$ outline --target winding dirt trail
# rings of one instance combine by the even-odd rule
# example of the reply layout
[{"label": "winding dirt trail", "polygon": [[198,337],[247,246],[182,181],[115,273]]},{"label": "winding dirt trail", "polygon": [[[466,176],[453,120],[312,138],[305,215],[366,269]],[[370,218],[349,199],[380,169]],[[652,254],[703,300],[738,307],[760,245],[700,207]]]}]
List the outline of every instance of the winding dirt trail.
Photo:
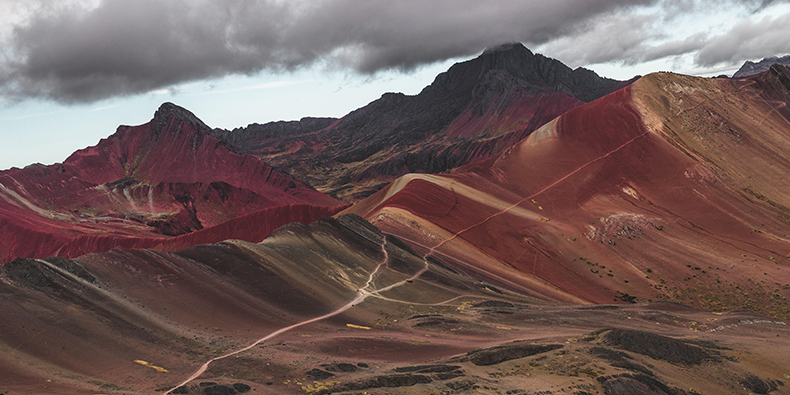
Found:
[{"label": "winding dirt trail", "polygon": [[382,249],[384,256],[382,260],[370,275],[365,285],[357,291],[358,295],[353,300],[333,311],[321,316],[316,317],[282,328],[259,339],[248,346],[212,359],[203,364],[199,369],[188,378],[179,384],[167,391],[165,395],[170,394],[176,389],[190,383],[201,376],[208,368],[210,364],[216,361],[230,357],[249,350],[270,339],[299,327],[320,321],[340,314],[348,310],[369,297],[382,297],[377,293],[387,291],[405,284],[416,279],[428,270],[427,255],[423,258],[426,266],[408,278],[379,289],[371,289],[372,283],[382,266],[385,266],[389,259],[388,253],[386,249],[386,237],[382,243]]},{"label": "winding dirt trail", "polygon": [[169,394],[176,389],[187,384],[196,379],[206,371],[211,363],[247,351],[268,340],[281,334],[302,326],[329,318],[339,314],[349,309],[369,296],[371,294],[361,291],[357,297],[345,305],[327,314],[300,322],[287,327],[282,328],[256,341],[248,346],[230,353],[211,359],[202,365],[194,374],[184,381],[166,392],[165,394]]}]

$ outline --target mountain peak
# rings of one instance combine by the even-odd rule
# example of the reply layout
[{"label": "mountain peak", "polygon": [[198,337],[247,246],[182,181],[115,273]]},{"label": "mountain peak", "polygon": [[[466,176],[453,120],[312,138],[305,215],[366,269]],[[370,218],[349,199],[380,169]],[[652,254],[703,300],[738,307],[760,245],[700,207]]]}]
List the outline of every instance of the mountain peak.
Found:
[{"label": "mountain peak", "polygon": [[452,91],[460,95],[470,92],[490,92],[482,95],[487,97],[500,95],[505,90],[516,87],[533,95],[543,92],[563,92],[578,100],[589,102],[613,91],[627,83],[602,77],[590,70],[582,68],[572,69],[558,60],[533,52],[520,43],[514,42],[488,48],[476,58],[453,65],[448,71],[438,75],[430,89],[442,89]]},{"label": "mountain peak", "polygon": [[506,70],[511,73],[518,73],[518,70],[528,65],[533,64],[542,56],[536,54],[531,51],[521,43],[509,43],[487,48],[475,59],[482,63],[484,69],[489,70],[493,69]]},{"label": "mountain peak", "polygon": [[532,52],[520,42],[514,42],[510,43],[506,43],[491,47],[486,48],[481,55],[492,54],[496,54],[512,52],[515,53],[527,53],[532,54]]},{"label": "mountain peak", "polygon": [[165,121],[174,118],[183,121],[195,124],[202,128],[210,129],[206,124],[190,111],[182,107],[170,102],[164,102],[157,110],[154,115],[153,121]]}]

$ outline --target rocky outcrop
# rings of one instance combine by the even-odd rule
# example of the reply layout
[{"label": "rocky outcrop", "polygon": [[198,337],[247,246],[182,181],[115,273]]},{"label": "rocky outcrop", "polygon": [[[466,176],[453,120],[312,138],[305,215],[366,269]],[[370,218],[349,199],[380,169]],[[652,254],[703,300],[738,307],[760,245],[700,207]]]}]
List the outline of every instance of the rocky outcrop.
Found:
[{"label": "rocky outcrop", "polygon": [[431,383],[432,379],[426,375],[404,374],[394,375],[378,376],[368,379],[342,384],[316,392],[317,395],[325,395],[338,392],[359,391],[377,388],[392,388],[413,386],[417,384]]},{"label": "rocky outcrop", "polygon": [[512,360],[526,357],[551,351],[564,347],[559,344],[548,344],[544,345],[528,344],[514,344],[472,351],[467,354],[469,361],[475,365],[480,366],[486,366],[493,365]]},{"label": "rocky outcrop", "polygon": [[666,361],[674,364],[689,365],[698,365],[704,362],[713,362],[721,360],[721,354],[716,350],[701,346],[691,344],[675,339],[643,331],[620,329],[612,329],[602,334],[602,344],[647,356],[654,359]]}]

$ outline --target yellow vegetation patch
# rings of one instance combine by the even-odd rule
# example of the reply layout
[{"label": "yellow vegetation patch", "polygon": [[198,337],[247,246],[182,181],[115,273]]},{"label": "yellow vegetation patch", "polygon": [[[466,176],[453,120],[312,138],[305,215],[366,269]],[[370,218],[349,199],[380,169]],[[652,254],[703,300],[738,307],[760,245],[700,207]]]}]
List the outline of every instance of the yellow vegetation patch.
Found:
[{"label": "yellow vegetation patch", "polygon": [[377,319],[376,321],[368,323],[369,326],[373,328],[384,329],[382,328],[386,328],[391,324],[381,322],[380,319]]},{"label": "yellow vegetation patch", "polygon": [[458,311],[463,311],[468,307],[472,306],[474,303],[470,301],[464,301],[466,302],[462,302],[457,308]]},{"label": "yellow vegetation patch", "polygon": [[141,360],[135,360],[134,362],[139,364],[153,369],[161,373],[165,373],[169,372],[167,369],[157,366],[149,362]]},{"label": "yellow vegetation patch", "polygon": [[347,327],[357,329],[367,330],[371,330],[372,328],[370,327],[357,325],[351,324],[346,324]]},{"label": "yellow vegetation patch", "polygon": [[330,388],[341,383],[339,381],[325,382],[320,382],[316,381],[313,385],[308,385],[300,387],[308,394],[318,392],[322,390]]}]

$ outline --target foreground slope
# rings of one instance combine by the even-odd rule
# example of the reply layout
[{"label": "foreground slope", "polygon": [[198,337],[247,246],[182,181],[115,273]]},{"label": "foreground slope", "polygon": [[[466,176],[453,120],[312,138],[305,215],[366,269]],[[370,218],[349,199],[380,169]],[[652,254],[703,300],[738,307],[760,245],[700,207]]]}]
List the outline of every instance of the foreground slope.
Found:
[{"label": "foreground slope", "polygon": [[[224,239],[242,237],[247,229],[239,227],[233,232],[212,235],[207,230],[244,215],[259,213],[258,220],[267,221],[260,213],[265,209],[291,220],[310,221],[331,212],[343,203],[322,194],[251,156],[239,155],[209,134],[210,128],[188,111],[167,102],[161,106],[149,123],[133,127],[123,126],[114,134],[97,145],[74,153],[63,163],[50,166],[35,165],[0,172],[0,231],[3,241],[0,251],[0,261],[5,262],[16,257],[76,256],[90,252],[105,251],[115,246],[148,247],[164,243],[171,237],[202,230],[202,242],[216,242]],[[307,207],[296,212],[307,215],[293,217],[285,212],[291,203]],[[269,231],[286,223],[272,216]]]},{"label": "foreground slope", "polygon": [[215,131],[216,135],[241,152],[254,155],[304,180],[314,187],[350,202],[368,196],[401,175],[411,172],[438,173],[497,154],[555,117],[574,107],[602,96],[630,83],[600,77],[590,70],[579,68],[573,70],[556,60],[533,53],[520,44],[509,44],[487,50],[477,58],[457,64],[438,76],[433,83],[414,96],[390,93],[338,120],[309,118],[296,122],[280,122],[262,125],[256,124],[230,131]]},{"label": "foreground slope", "polygon": [[712,314],[665,302],[635,306],[564,306],[521,296],[455,272],[354,216],[341,216],[337,219],[322,219],[310,225],[288,224],[259,244],[233,241],[172,252],[120,249],[73,259],[55,258],[44,260],[18,259],[0,268],[0,343],[0,392],[11,395],[32,393],[199,394],[232,394],[237,393],[294,394],[366,393],[375,394],[439,393],[646,394],[731,393],[785,390],[789,332],[786,323],[747,312]]},{"label": "foreground slope", "polygon": [[787,299],[790,295],[790,235],[790,164],[785,151],[790,142],[790,90],[790,70],[776,65],[769,72],[743,80],[708,79],[665,73],[648,75],[626,88],[566,113],[495,158],[465,167],[449,175],[407,175],[349,210],[421,248],[461,272],[522,293],[549,300],[579,303],[674,301],[716,311],[747,309],[790,320]]}]

